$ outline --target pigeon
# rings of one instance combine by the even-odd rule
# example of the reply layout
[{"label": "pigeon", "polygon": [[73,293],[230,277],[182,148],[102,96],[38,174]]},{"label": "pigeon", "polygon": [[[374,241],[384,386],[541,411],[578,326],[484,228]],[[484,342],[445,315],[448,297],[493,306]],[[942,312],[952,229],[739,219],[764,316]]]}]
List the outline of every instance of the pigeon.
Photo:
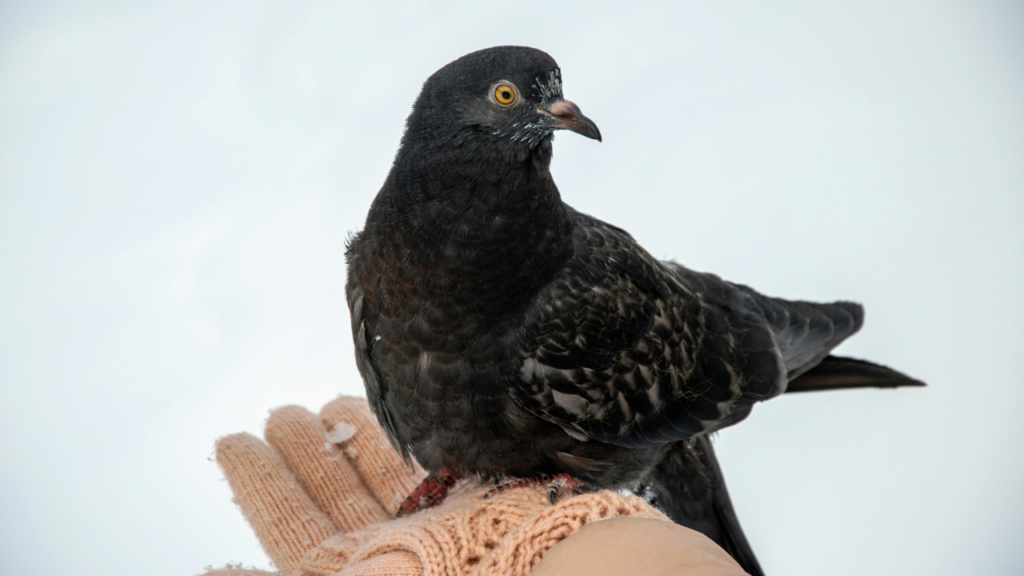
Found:
[{"label": "pigeon", "polygon": [[[707,436],[746,418],[755,404],[794,389],[812,390],[872,386],[921,385],[915,380],[878,364],[830,355],[830,351],[863,326],[863,307],[851,302],[815,303],[767,297],[748,287],[652,257],[624,230],[565,205],[550,172],[554,131],[566,130],[600,141],[599,127],[563,94],[561,70],[551,56],[534,48],[505,46],[476,51],[449,63],[428,78],[414,104],[390,172],[370,207],[363,230],[350,237],[346,252],[348,271],[346,287],[357,363],[371,407],[398,453],[421,464],[442,489],[460,477],[507,479],[570,477],[587,489],[646,489],[676,512],[671,517],[729,533],[738,531],[738,524],[702,522],[700,515],[717,514],[728,502]],[[703,511],[686,509],[694,500],[668,486],[687,475],[703,484]]]}]

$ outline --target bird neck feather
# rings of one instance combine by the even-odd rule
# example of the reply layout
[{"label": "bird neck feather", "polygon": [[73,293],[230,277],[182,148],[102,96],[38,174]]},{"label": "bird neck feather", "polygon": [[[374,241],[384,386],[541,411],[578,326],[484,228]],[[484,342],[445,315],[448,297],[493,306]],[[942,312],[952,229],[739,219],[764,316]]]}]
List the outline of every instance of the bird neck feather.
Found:
[{"label": "bird neck feather", "polygon": [[436,307],[435,313],[464,315],[467,321],[489,323],[520,310],[572,255],[572,222],[547,168],[550,152],[550,143],[542,150],[518,163],[471,162],[452,154],[447,162],[425,161],[421,155],[398,156],[390,176],[372,206],[362,238],[374,238],[368,260],[387,264],[376,265],[385,301],[412,303],[405,295],[389,292],[414,290],[430,297],[414,305]]}]

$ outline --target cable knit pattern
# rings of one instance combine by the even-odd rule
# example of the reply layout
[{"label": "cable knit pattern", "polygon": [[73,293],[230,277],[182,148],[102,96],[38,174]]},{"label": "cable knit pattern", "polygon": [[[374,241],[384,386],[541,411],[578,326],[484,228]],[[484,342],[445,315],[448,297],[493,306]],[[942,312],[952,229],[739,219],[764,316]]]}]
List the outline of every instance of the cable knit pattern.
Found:
[{"label": "cable knit pattern", "polygon": [[549,504],[546,488],[542,486],[519,488],[503,492],[491,499],[482,499],[489,488],[464,480],[443,504],[434,509],[351,534],[339,534],[327,540],[304,557],[297,572],[303,576],[327,576],[340,572],[348,566],[400,551],[411,553],[424,576],[512,576],[529,574],[552,546],[576,532],[588,522],[623,516],[666,519],[664,515],[636,496],[624,496],[608,491],[566,497],[554,505]]},{"label": "cable knit pattern", "polygon": [[505,535],[496,549],[471,573],[475,576],[526,575],[534,570],[551,547],[580,530],[586,523],[623,516],[668,520],[664,514],[637,496],[623,496],[608,490],[570,497],[554,506],[545,507],[514,530]]}]

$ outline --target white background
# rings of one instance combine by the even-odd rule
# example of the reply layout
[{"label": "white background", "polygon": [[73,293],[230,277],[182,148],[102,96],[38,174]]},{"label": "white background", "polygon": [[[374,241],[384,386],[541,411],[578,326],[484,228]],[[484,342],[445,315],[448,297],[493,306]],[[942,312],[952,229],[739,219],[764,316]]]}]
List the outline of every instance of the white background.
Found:
[{"label": "white background", "polygon": [[340,393],[363,394],[354,364],[344,295],[344,238],[358,228],[391,163],[411,104],[426,76],[463,53],[498,44],[526,44],[546,50],[562,65],[566,93],[601,127],[604,143],[559,133],[552,171],[568,204],[630,230],[652,253],[788,298],[858,300],[868,308],[866,327],[839,352],[883,362],[929,382],[929,389],[835,393],[778,398],[719,436],[720,455],[742,523],[768,574],[1024,574],[1024,304],[1024,5],[997,1],[666,3],[659,5],[537,2],[384,4],[205,2],[6,2],[0,5],[0,569],[4,574],[187,575],[231,561],[268,566],[210,455],[217,436],[241,430],[259,433],[268,408],[294,402],[315,409]]}]

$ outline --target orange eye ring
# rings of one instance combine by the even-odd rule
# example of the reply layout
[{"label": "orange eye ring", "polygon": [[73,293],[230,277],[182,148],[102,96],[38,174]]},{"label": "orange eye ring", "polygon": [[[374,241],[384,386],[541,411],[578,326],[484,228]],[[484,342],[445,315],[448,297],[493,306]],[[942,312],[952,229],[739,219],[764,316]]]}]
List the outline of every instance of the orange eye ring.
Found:
[{"label": "orange eye ring", "polygon": [[494,100],[499,104],[503,106],[508,106],[514,103],[517,99],[517,92],[514,86],[508,83],[500,83],[495,86],[493,93]]}]

